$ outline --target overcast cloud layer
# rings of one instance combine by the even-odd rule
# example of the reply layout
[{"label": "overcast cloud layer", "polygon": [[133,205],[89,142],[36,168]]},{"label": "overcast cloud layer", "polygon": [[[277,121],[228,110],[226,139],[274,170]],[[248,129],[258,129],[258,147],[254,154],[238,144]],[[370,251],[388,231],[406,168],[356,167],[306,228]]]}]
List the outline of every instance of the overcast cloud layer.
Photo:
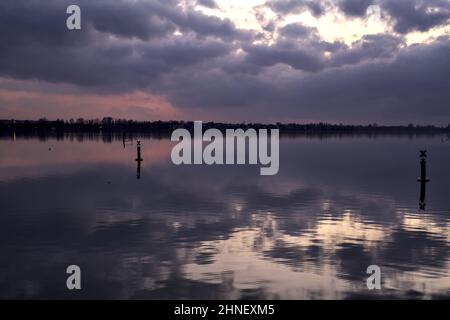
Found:
[{"label": "overcast cloud layer", "polygon": [[[195,110],[198,119],[204,114],[205,120],[278,121],[322,121],[356,123],[450,123],[450,41],[449,36],[450,0],[270,0],[254,8],[254,18],[261,24],[255,28],[240,28],[229,18],[221,17],[221,1],[143,0],[139,1],[75,0],[1,0],[0,5],[0,78],[0,96],[20,90],[19,86],[50,96],[71,88],[68,92],[81,100],[87,95],[117,96],[139,91],[159,97],[186,115]],[[362,25],[368,21],[368,8],[374,5],[380,8],[380,18],[387,28],[382,32],[365,34],[350,43],[344,39],[329,40],[319,26],[308,23],[299,18],[286,22],[285,17],[295,15],[302,17],[306,14],[318,21],[331,13],[347,21],[359,21]],[[82,8],[82,31],[68,31],[65,26],[67,5],[76,3]],[[15,101],[14,107],[7,105],[12,100],[0,97],[0,118],[14,118],[20,114],[21,102]],[[36,104],[29,117],[60,117],[59,108],[49,109]],[[410,34],[430,34],[426,41],[412,43],[406,39]],[[81,107],[78,116],[90,117]],[[152,119],[165,117],[153,112]],[[44,89],[46,85],[52,86],[53,91]],[[7,86],[11,79],[16,84]],[[434,30],[444,30],[436,35]]]}]

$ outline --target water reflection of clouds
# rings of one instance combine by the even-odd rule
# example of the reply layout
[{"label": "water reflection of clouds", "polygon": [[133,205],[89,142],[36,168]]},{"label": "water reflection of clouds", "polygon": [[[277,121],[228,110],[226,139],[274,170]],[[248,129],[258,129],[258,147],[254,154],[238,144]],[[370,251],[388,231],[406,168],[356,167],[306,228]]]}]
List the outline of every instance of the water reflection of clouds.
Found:
[{"label": "water reflection of clouds", "polygon": [[[417,214],[417,198],[407,204],[406,190],[371,193],[357,184],[341,189],[332,176],[328,182],[319,171],[319,183],[309,182],[314,173],[309,172],[304,179],[302,167],[292,168],[270,181],[253,174],[244,168],[225,168],[175,167],[155,164],[144,169],[142,180],[136,181],[132,167],[125,165],[100,163],[63,174],[47,175],[31,180],[25,178],[0,181],[1,214],[0,219],[0,237],[3,253],[0,259],[0,276],[1,297],[72,297],[64,289],[64,265],[80,263],[87,278],[83,297],[146,298],[332,298],[360,297],[369,294],[365,287],[366,269],[369,264],[380,264],[384,273],[382,295],[396,297],[410,297],[411,293],[419,293],[418,297],[446,296],[449,286],[449,219],[440,211]],[[328,157],[327,149],[322,149],[322,157]]]}]

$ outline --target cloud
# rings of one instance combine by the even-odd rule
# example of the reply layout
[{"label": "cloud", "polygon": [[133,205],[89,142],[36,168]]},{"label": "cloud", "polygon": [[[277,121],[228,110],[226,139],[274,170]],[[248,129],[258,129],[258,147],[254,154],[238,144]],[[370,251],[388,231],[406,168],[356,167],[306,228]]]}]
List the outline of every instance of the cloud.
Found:
[{"label": "cloud", "polygon": [[199,40],[195,38],[183,37],[185,38],[174,38],[146,43],[133,43],[104,39],[100,39],[95,43],[80,47],[66,46],[53,47],[37,43],[15,46],[5,46],[0,60],[0,75],[21,79],[29,79],[36,78],[44,81],[69,83],[84,86],[95,86],[113,90],[128,90],[147,87],[157,77],[174,69],[194,65],[225,54],[230,50],[230,46],[218,41],[209,39]]},{"label": "cloud", "polygon": [[[192,32],[200,36],[224,37],[228,39],[248,36],[248,32],[238,30],[230,20],[203,14],[192,7],[182,10],[178,7],[179,0],[156,0],[142,1],[121,0],[115,1],[101,0],[95,1],[79,0],[78,4],[82,13],[82,26],[87,30],[75,34],[82,38],[90,36],[97,37],[99,32],[125,38],[136,38],[142,40],[149,40],[168,36],[177,30],[184,32]],[[49,0],[44,3],[37,1],[13,0],[5,0],[0,3],[1,31],[2,38],[9,42],[16,42],[22,40],[29,40],[56,44],[71,43],[75,40],[73,34],[69,33],[65,27],[66,9],[71,2],[67,0]]]},{"label": "cloud", "polygon": [[440,26],[447,25],[450,15],[450,2],[446,0],[337,0],[336,4],[339,9],[347,15],[353,17],[364,17],[369,6],[374,5],[378,6],[387,14],[384,18],[390,20],[393,26],[394,31],[401,34],[406,34],[415,31],[425,32],[435,27]]},{"label": "cloud", "polygon": [[429,30],[434,27],[438,26],[447,25],[448,21],[450,18],[450,2],[446,0],[380,0],[380,5],[391,17],[393,21],[395,31],[399,33],[404,34],[413,31],[419,31],[424,32]]},{"label": "cloud", "polygon": [[395,53],[399,51],[400,47],[405,44],[402,38],[390,35],[382,34],[375,35],[367,35],[352,44],[351,48],[338,51],[337,53],[332,56],[330,63],[331,66],[340,66],[349,64],[350,65],[359,63],[363,61],[378,59],[386,59],[395,57]]},{"label": "cloud", "polygon": [[176,30],[177,25],[169,15],[169,9],[160,1],[140,2],[133,4],[128,1],[115,1],[112,5],[110,1],[102,0],[93,2],[82,2],[80,5],[82,9],[84,23],[90,24],[97,31],[114,35],[119,37],[132,38],[137,38],[143,40],[147,40],[167,36]]},{"label": "cloud", "polygon": [[313,35],[317,36],[317,29],[312,27],[306,26],[300,23],[292,23],[280,28],[279,32],[283,36],[293,39],[304,38],[308,38],[312,36]]},{"label": "cloud", "polygon": [[[402,50],[393,57],[385,61],[374,60],[363,58],[368,62],[338,67],[327,67],[320,72],[310,73],[293,69],[283,64],[274,65],[273,56],[265,50],[259,59],[260,68],[258,73],[228,72],[228,69],[190,73],[185,75],[181,73],[167,78],[161,90],[167,90],[173,104],[188,107],[195,107],[215,108],[229,116],[244,120],[259,119],[295,119],[299,121],[303,119],[319,119],[329,121],[360,122],[369,123],[375,121],[382,121],[386,123],[406,123],[410,121],[423,122],[433,121],[444,124],[450,120],[450,112],[447,107],[450,98],[448,73],[450,69],[450,41],[443,39],[431,45],[418,45]],[[282,59],[293,59],[289,63],[299,63],[301,55],[289,54]],[[259,47],[254,54],[260,54]],[[274,56],[279,57],[276,49]],[[356,61],[362,61],[361,55]]]},{"label": "cloud", "polygon": [[[82,92],[88,94],[117,95],[140,91],[162,98],[177,109],[183,109],[192,114],[192,110],[216,119],[236,119],[276,121],[281,119],[343,121],[383,121],[388,117],[389,121],[419,121],[425,119],[439,123],[450,121],[450,114],[445,107],[450,97],[444,87],[450,83],[445,72],[449,67],[449,38],[443,37],[416,46],[407,46],[403,32],[426,29],[443,22],[448,5],[446,1],[432,0],[425,2],[415,0],[416,7],[411,7],[411,1],[377,0],[399,34],[380,33],[364,35],[358,40],[346,45],[342,40],[324,41],[318,27],[295,22],[286,25],[278,20],[285,14],[311,11],[312,1],[267,1],[264,11],[260,6],[253,8],[257,21],[262,24],[262,32],[238,29],[231,20],[208,15],[196,10],[197,2],[161,1],[100,0],[96,2],[81,0],[83,27],[78,33],[65,29],[66,1],[49,0],[44,2],[19,0],[9,0],[0,2],[0,77],[20,80],[73,86],[75,96]],[[335,3],[348,15],[355,16],[362,14],[369,1],[340,1]],[[140,103],[126,108],[142,115],[145,106]],[[265,11],[269,7],[280,15],[274,19]],[[323,8],[330,8],[331,2],[313,2]],[[440,11],[430,12],[431,7],[440,8]],[[0,82],[0,88],[7,90],[5,83]],[[3,106],[3,114],[12,108]]]},{"label": "cloud", "polygon": [[217,9],[218,7],[218,6],[215,0],[198,0],[197,2],[199,5],[213,9]]},{"label": "cloud", "polygon": [[369,6],[373,4],[375,0],[339,0],[337,4],[340,9],[346,14],[350,16],[354,16],[358,17],[365,16],[367,10]]},{"label": "cloud", "polygon": [[294,45],[290,42],[281,41],[272,46],[257,45],[246,47],[245,49],[248,55],[246,59],[248,63],[264,67],[272,66],[282,62],[296,69],[312,72],[320,70],[323,66],[323,59],[315,53],[316,51]]},{"label": "cloud", "polygon": [[319,16],[323,14],[325,10],[323,1],[319,0],[270,0],[265,4],[271,9],[279,14],[289,14],[302,12],[306,11],[310,11],[314,16]]}]

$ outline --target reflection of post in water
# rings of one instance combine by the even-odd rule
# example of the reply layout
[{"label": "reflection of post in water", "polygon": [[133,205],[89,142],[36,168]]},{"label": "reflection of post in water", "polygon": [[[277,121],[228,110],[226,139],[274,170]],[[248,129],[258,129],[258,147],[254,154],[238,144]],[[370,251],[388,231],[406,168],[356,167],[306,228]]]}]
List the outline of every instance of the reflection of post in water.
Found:
[{"label": "reflection of post in water", "polygon": [[137,179],[140,179],[141,167],[141,163],[143,160],[141,156],[141,148],[140,141],[137,141],[137,159],[136,157],[137,165]]},{"label": "reflection of post in water", "polygon": [[128,138],[128,144],[127,142],[127,138],[126,133],[124,130],[122,134],[123,148],[125,149],[127,145],[133,145],[133,138],[132,136]]},{"label": "reflection of post in water", "polygon": [[427,172],[426,168],[427,162],[427,151],[425,150],[421,150],[420,153],[421,177],[417,180],[420,182],[420,203],[419,201],[420,210],[425,210],[426,205],[425,200],[426,202],[426,184],[430,181],[427,177]]}]

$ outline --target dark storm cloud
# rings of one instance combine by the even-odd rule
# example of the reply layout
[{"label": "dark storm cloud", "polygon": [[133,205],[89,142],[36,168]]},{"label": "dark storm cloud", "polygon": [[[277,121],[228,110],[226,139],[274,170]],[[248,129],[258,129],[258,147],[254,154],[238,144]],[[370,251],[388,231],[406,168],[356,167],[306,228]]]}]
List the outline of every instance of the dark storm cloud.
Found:
[{"label": "dark storm cloud", "polygon": [[83,7],[87,13],[87,17],[94,27],[101,32],[108,32],[119,36],[136,37],[147,40],[153,37],[168,35],[177,29],[182,32],[193,32],[200,36],[211,36],[228,39],[233,39],[246,38],[251,35],[247,32],[237,30],[233,23],[229,20],[206,15],[191,8],[182,11],[178,6],[178,0],[163,1],[159,0],[147,1],[139,1],[136,3],[124,0],[115,2],[112,6],[109,0],[104,0],[101,2],[86,2]]},{"label": "dark storm cloud", "polygon": [[380,34],[376,35],[367,35],[354,43],[350,49],[340,51],[333,55],[329,65],[335,66],[339,66],[359,63],[363,61],[371,60],[381,58],[392,58],[395,54],[400,49],[400,45],[404,44],[403,39],[395,36]]},{"label": "dark storm cloud", "polygon": [[[126,1],[101,1],[81,3],[83,23],[83,30],[79,32],[69,32],[65,26],[65,1],[32,2],[26,1],[6,1],[0,3],[0,32],[2,39],[0,46],[0,75],[22,79],[34,78],[50,82],[63,82],[86,86],[98,86],[130,89],[146,87],[160,74],[185,66],[197,64],[227,53],[230,49],[230,45],[218,40],[217,37],[239,37],[239,33],[230,22],[204,16],[200,12],[178,13],[174,8],[175,1],[155,1],[141,2],[138,6]],[[194,31],[183,37],[175,37],[168,35],[176,29]],[[131,38],[154,41],[135,42]],[[108,38],[109,33],[120,38]]]},{"label": "dark storm cloud", "polygon": [[447,0],[336,0],[337,7],[348,16],[359,17],[365,16],[367,10],[370,5],[378,5],[392,22],[395,31],[401,34],[405,34],[414,31],[418,31],[425,32],[437,26],[447,25],[450,14],[450,2]]},{"label": "dark storm cloud", "polygon": [[[256,116],[317,119],[333,121],[337,120],[366,121],[385,118],[412,121],[423,118],[446,122],[450,120],[448,87],[449,51],[449,39],[441,38],[430,44],[406,46],[401,35],[378,34],[364,36],[350,46],[340,41],[329,42],[322,39],[317,29],[296,22],[277,28],[277,23],[264,16],[259,16],[264,10],[254,11],[265,32],[280,35],[269,44],[254,41],[263,39],[265,35],[239,29],[229,20],[203,14],[192,5],[182,8],[178,4],[178,0],[160,1],[155,0],[143,1],[79,1],[82,11],[82,31],[70,33],[65,26],[67,1],[0,1],[0,76],[18,79],[35,79],[47,82],[72,84],[100,93],[121,92],[143,89],[162,96],[178,108],[196,108],[213,109],[219,115],[237,116],[249,119]],[[402,1],[381,0],[377,2],[389,16],[397,31],[426,30],[443,22],[450,3],[441,0],[419,1]],[[265,4],[281,15],[311,10],[313,1],[271,1]],[[348,16],[362,14],[369,1],[335,1]],[[313,2],[323,8],[331,6],[330,2]],[[431,7],[442,8],[439,12],[428,12]],[[174,35],[175,31],[181,32],[182,36]]]},{"label": "dark storm cloud", "polygon": [[65,14],[67,7],[61,2],[49,0],[44,4],[37,1],[26,1],[20,0],[16,1],[6,0],[0,2],[0,45],[3,51],[13,46],[19,45],[24,46],[34,42],[38,42],[44,45],[66,45],[77,44],[75,40],[86,39],[88,35],[87,33],[78,34],[76,37],[70,37],[65,26],[65,20],[67,16]]},{"label": "dark storm cloud", "polygon": [[336,52],[339,50],[347,50],[348,46],[344,43],[340,41],[330,42],[322,40],[319,35],[317,28],[313,27],[306,26],[300,23],[293,23],[285,26],[277,30],[285,42],[291,42],[301,47],[313,49],[318,56],[322,55],[325,52]]},{"label": "dark storm cloud", "polygon": [[230,49],[224,43],[212,40],[198,40],[194,38],[185,38],[130,45],[121,42],[107,41],[93,44],[86,48],[59,47],[53,48],[36,43],[31,45],[17,47],[13,49],[4,50],[0,60],[0,73],[4,76],[26,79],[35,77],[48,82],[63,82],[86,86],[112,87],[117,90],[121,87],[129,89],[145,87],[161,74],[182,67],[199,63],[226,53]]},{"label": "dark storm cloud", "polygon": [[364,16],[366,13],[368,7],[373,4],[375,0],[340,0],[337,4],[340,9],[346,14],[352,16]]},{"label": "dark storm cloud", "polygon": [[[167,0],[131,1],[127,0],[111,1],[105,0],[91,1],[81,0],[76,3],[82,8],[82,26],[88,29],[81,33],[85,36],[93,31],[110,34],[118,37],[135,38],[146,40],[164,37],[170,35],[176,30],[183,32],[193,32],[198,35],[203,36],[223,37],[228,39],[235,38],[246,38],[251,35],[247,32],[238,30],[230,20],[205,15],[199,11],[189,8],[182,11],[178,6],[178,0]],[[73,2],[66,0],[33,1],[17,0],[8,0],[0,2],[0,31],[3,39],[8,42],[16,42],[22,40],[55,43],[72,42],[73,38],[65,27],[65,21],[67,17],[65,13],[67,6]]]},{"label": "dark storm cloud", "polygon": [[[450,80],[448,76],[450,69],[450,40],[442,39],[431,45],[418,45],[402,50],[393,58],[383,61],[369,59],[366,63],[335,68],[327,68],[319,72],[306,74],[302,71],[296,71],[281,64],[273,65],[274,59],[265,51],[260,58],[255,59],[260,63],[259,72],[255,73],[217,71],[211,72],[196,72],[187,74],[179,73],[175,76],[169,76],[164,84],[164,88],[174,103],[188,107],[203,106],[227,110],[227,114],[238,114],[241,119],[251,119],[257,109],[266,118],[278,118],[281,112],[283,116],[302,118],[324,119],[330,121],[378,121],[402,123],[409,121],[433,121],[444,123],[450,119],[448,104],[450,100]],[[283,57],[288,63],[296,63],[300,55],[288,54]],[[250,54],[260,54],[259,47]],[[296,56],[290,62],[286,59]]]},{"label": "dark storm cloud", "polygon": [[216,2],[214,1],[216,0],[198,0],[197,3],[202,6],[214,9],[219,7],[218,6]]},{"label": "dark storm cloud", "polygon": [[315,16],[319,16],[324,13],[325,9],[323,1],[319,0],[270,0],[265,4],[274,11],[280,14],[285,14],[302,12],[308,10]]},{"label": "dark storm cloud", "polygon": [[[91,1],[80,4],[85,22],[89,23],[98,31],[112,34],[119,37],[136,38],[147,40],[166,36],[176,30],[176,24],[168,17],[164,14],[164,10],[169,10],[164,4],[157,1],[152,1],[145,3],[141,2],[136,5],[126,1],[115,1],[114,3],[103,1]],[[173,4],[173,1],[168,1]]]},{"label": "dark storm cloud", "polygon": [[312,35],[316,35],[317,33],[317,29],[315,28],[306,26],[300,23],[294,23],[286,25],[279,30],[280,34],[286,37],[294,39],[299,38],[308,38]]},{"label": "dark storm cloud", "polygon": [[260,45],[250,46],[245,49],[248,54],[247,58],[247,62],[253,64],[264,67],[272,66],[282,62],[296,69],[313,72],[320,70],[323,66],[323,59],[317,55],[315,51],[293,45],[292,42],[286,42],[282,41],[275,44],[275,45],[268,47],[264,45]]},{"label": "dark storm cloud", "polygon": [[309,77],[308,81],[296,82],[292,79],[285,83],[286,103],[298,100],[298,104],[290,104],[304,115],[314,114],[318,117],[331,118],[341,118],[339,114],[345,114],[354,120],[371,117],[385,121],[405,121],[405,117],[410,118],[413,113],[415,120],[424,119],[442,122],[444,118],[448,120],[450,113],[448,106],[450,99],[450,93],[447,89],[450,85],[448,74],[450,70],[450,42],[446,39],[431,45],[419,45],[405,49],[392,61],[369,63],[334,69]]},{"label": "dark storm cloud", "polygon": [[450,2],[446,0],[380,0],[380,6],[392,17],[394,24],[394,28],[396,32],[404,34],[415,30],[424,32],[429,30],[434,27],[448,24],[447,23],[450,18]]},{"label": "dark storm cloud", "polygon": [[[332,43],[321,40],[316,28],[303,25],[299,23],[293,23],[280,28],[278,31],[281,37],[273,44],[269,46],[265,45],[244,45],[243,48],[247,54],[243,62],[240,66],[242,73],[249,69],[251,73],[262,71],[262,68],[273,66],[279,64],[285,64],[295,69],[307,72],[316,72],[321,70],[326,67],[328,63],[325,58],[324,52],[335,52],[341,49],[346,49],[345,45],[341,43]],[[256,66],[260,69],[249,68],[249,66]],[[225,67],[230,70],[229,66]]]},{"label": "dark storm cloud", "polygon": [[65,14],[67,6],[73,2],[67,1],[50,0],[45,2],[39,1],[26,1],[22,0],[14,1],[7,0],[0,3],[0,30],[3,44],[8,44],[20,42],[36,42],[56,45],[67,44],[73,44],[74,38],[82,38],[86,40],[91,37],[94,30],[111,34],[121,37],[133,37],[141,39],[150,39],[167,35],[175,29],[175,25],[170,20],[151,11],[152,6],[157,7],[158,2],[154,1],[146,3],[146,7],[131,4],[127,1],[117,1],[111,2],[102,0],[98,1],[78,1],[78,5],[82,8],[82,25],[85,30],[74,35],[65,28],[67,15]]},{"label": "dark storm cloud", "polygon": [[248,39],[252,36],[250,32],[242,31],[237,30],[233,23],[227,19],[222,19],[211,16],[207,16],[197,11],[189,11],[191,12],[180,14],[177,12],[172,13],[171,17],[182,30],[192,31],[201,36],[213,36],[221,38],[225,40],[231,40]]}]

